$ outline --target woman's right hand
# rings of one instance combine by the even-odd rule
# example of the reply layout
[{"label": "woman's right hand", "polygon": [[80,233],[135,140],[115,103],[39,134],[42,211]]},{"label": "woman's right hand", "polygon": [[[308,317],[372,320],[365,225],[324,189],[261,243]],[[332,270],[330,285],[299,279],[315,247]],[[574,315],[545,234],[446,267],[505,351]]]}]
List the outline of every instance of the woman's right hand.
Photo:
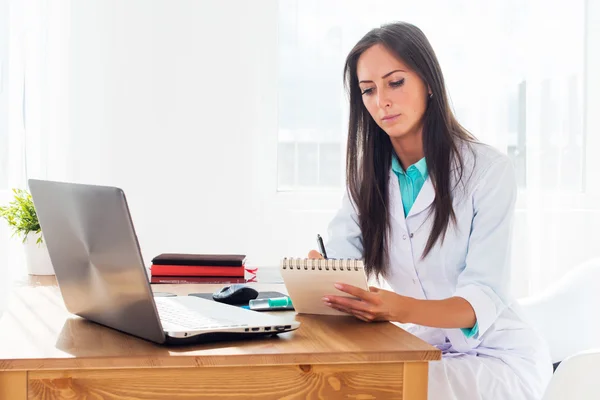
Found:
[{"label": "woman's right hand", "polygon": [[311,259],[323,259],[323,256],[316,250],[311,250],[308,254],[308,258]]}]

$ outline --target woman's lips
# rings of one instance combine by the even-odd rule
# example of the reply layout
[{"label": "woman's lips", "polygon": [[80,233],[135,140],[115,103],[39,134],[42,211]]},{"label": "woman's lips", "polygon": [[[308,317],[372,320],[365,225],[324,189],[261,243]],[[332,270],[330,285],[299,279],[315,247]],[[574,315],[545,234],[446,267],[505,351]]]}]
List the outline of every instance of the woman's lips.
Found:
[{"label": "woman's lips", "polygon": [[393,122],[400,116],[400,114],[396,114],[394,115],[389,115],[382,118],[382,122],[384,123],[388,123]]}]

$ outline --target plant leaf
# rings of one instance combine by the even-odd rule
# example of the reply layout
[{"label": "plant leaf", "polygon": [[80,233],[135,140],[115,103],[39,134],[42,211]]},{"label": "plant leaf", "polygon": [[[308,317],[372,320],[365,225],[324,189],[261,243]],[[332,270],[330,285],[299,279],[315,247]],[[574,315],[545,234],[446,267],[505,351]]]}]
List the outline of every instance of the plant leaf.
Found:
[{"label": "plant leaf", "polygon": [[[27,190],[17,188],[13,188],[12,191],[14,195],[13,201],[9,202],[7,206],[0,207],[0,217],[4,218],[13,231],[12,236],[19,236],[23,238],[23,244],[26,240],[27,234],[30,232],[40,233],[41,229],[31,195]],[[37,242],[41,244],[41,234]]]}]

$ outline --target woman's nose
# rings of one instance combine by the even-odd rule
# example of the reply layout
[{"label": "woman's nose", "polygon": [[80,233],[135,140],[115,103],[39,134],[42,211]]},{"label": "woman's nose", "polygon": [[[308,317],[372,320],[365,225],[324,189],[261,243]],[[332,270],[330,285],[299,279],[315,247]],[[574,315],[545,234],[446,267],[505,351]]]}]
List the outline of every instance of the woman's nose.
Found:
[{"label": "woman's nose", "polygon": [[388,108],[391,106],[391,102],[389,98],[385,92],[379,92],[377,96],[377,103],[378,107],[383,109]]}]

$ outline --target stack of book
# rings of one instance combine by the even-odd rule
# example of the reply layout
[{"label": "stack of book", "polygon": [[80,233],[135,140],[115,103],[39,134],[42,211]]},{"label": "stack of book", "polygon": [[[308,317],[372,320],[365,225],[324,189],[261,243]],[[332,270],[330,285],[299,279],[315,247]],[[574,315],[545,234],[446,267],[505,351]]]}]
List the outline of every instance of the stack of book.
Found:
[{"label": "stack of book", "polygon": [[245,265],[246,255],[212,254],[189,254],[165,253],[157,256],[152,259],[151,272],[151,283],[220,283],[224,284],[231,283],[245,283]]}]

